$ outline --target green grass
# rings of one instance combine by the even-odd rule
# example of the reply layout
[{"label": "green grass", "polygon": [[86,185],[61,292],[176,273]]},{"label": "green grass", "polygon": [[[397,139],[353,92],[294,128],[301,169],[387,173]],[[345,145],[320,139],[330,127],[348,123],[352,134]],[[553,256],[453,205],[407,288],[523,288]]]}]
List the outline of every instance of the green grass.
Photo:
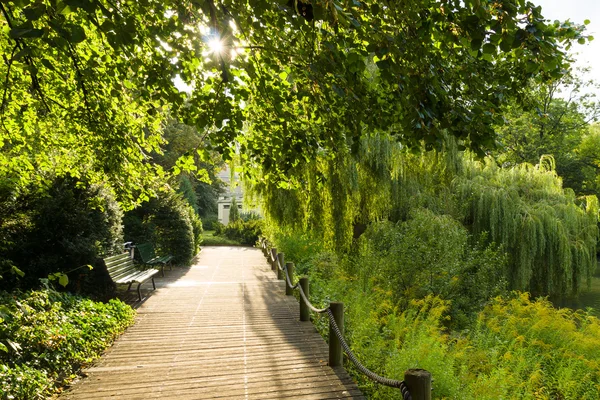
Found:
[{"label": "green grass", "polygon": [[202,241],[201,246],[240,246],[241,244],[240,242],[221,236],[215,236],[213,231],[204,231],[202,235]]}]

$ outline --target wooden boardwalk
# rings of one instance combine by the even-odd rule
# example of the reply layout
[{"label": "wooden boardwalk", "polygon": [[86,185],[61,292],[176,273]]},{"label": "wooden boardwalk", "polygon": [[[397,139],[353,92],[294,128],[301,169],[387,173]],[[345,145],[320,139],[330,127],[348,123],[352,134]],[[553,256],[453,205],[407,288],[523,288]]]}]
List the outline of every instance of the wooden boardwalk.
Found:
[{"label": "wooden boardwalk", "polygon": [[313,399],[364,398],[342,367],[333,369],[327,366],[327,345],[310,322],[299,322],[297,300],[284,295],[284,284],[276,279],[260,250],[240,247],[206,247],[193,266],[187,269],[175,269],[164,278],[157,278],[157,291],[151,292],[138,309],[137,321],[106,353],[94,366],[85,371],[87,375],[61,396],[65,399],[146,399],[150,398],[181,399]]}]

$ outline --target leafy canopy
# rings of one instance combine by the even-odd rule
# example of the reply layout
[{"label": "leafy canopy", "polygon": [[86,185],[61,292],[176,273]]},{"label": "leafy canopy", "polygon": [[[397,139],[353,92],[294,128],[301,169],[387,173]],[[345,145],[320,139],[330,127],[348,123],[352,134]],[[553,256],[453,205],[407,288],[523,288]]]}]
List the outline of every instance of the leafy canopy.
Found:
[{"label": "leafy canopy", "polygon": [[[260,163],[274,180],[318,152],[332,150],[341,145],[356,146],[363,132],[385,130],[408,146],[423,140],[431,147],[439,147],[446,132],[461,139],[476,151],[492,144],[492,123],[500,121],[499,108],[511,97],[520,93],[531,76],[561,77],[568,61],[561,44],[569,48],[573,40],[585,41],[583,27],[567,23],[546,23],[541,14],[541,8],[523,0],[403,1],[312,0],[310,17],[297,14],[299,0],[196,0],[192,1],[12,0],[0,2],[0,46],[5,57],[0,69],[2,99],[0,109],[0,174],[20,185],[33,181],[43,183],[46,171],[111,181],[122,203],[134,202],[168,173],[145,158],[148,153],[161,151],[160,125],[166,112],[199,130],[227,158],[231,157],[231,143],[236,137],[248,161]],[[177,76],[193,88],[190,94],[176,90],[172,81]],[[206,156],[206,149],[198,148],[199,156]]]}]

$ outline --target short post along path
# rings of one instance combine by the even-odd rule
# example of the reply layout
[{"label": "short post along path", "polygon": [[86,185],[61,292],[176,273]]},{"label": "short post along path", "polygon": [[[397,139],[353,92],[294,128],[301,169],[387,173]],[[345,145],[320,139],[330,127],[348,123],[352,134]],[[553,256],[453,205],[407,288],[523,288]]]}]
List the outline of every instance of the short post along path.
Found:
[{"label": "short post along path", "polygon": [[164,278],[157,278],[157,287],[138,309],[137,320],[94,366],[86,370],[86,376],[61,396],[66,399],[196,399],[317,399],[364,398],[343,368],[327,367],[328,347],[311,322],[299,322],[299,305],[295,298],[284,295],[284,282],[278,280],[259,249],[239,247],[206,247],[189,269],[175,269]]}]

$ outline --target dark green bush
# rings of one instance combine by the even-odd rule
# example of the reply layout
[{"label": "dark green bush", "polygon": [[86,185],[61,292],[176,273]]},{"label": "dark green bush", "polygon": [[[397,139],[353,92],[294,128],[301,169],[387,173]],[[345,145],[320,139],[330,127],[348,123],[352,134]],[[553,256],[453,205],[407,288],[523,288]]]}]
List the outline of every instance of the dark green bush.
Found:
[{"label": "dark green bush", "polygon": [[0,385],[2,398],[25,400],[50,397],[60,387],[72,380],[81,367],[88,365],[105,350],[126,327],[132,324],[135,313],[130,307],[118,300],[112,300],[107,303],[100,303],[66,293],[60,293],[53,290],[8,293],[0,291]]},{"label": "dark green bush", "polygon": [[223,235],[228,238],[240,242],[240,244],[249,245],[254,245],[257,241],[262,232],[262,220],[250,220],[246,222],[240,219],[230,222],[224,229]]},{"label": "dark green bush", "polygon": [[171,193],[161,195],[161,197],[152,199],[126,214],[124,220],[126,241],[137,243],[151,242],[155,247],[157,254],[170,254],[174,256],[173,263],[181,265],[189,265],[199,249],[199,244],[201,239],[202,227],[201,221],[187,202],[180,194]]},{"label": "dark green bush", "polygon": [[[5,191],[1,193],[3,206],[0,210],[0,265],[14,265],[25,273],[24,277],[17,280],[16,276],[4,274],[4,279],[0,280],[0,288],[32,288],[39,285],[39,278],[46,278],[50,273],[71,271],[81,266],[88,264],[92,265],[99,256],[110,254],[121,250],[123,245],[122,226],[122,213],[112,194],[102,186],[77,183],[74,178],[64,177],[55,179],[47,190],[32,190],[27,194]],[[94,283],[90,279],[96,275],[82,274],[83,268],[70,273],[71,290],[88,290],[95,295]]]},{"label": "dark green bush", "polygon": [[212,231],[216,229],[216,225],[218,222],[218,218],[217,214],[211,214],[207,216],[202,218],[202,222],[204,230],[208,231]]}]

